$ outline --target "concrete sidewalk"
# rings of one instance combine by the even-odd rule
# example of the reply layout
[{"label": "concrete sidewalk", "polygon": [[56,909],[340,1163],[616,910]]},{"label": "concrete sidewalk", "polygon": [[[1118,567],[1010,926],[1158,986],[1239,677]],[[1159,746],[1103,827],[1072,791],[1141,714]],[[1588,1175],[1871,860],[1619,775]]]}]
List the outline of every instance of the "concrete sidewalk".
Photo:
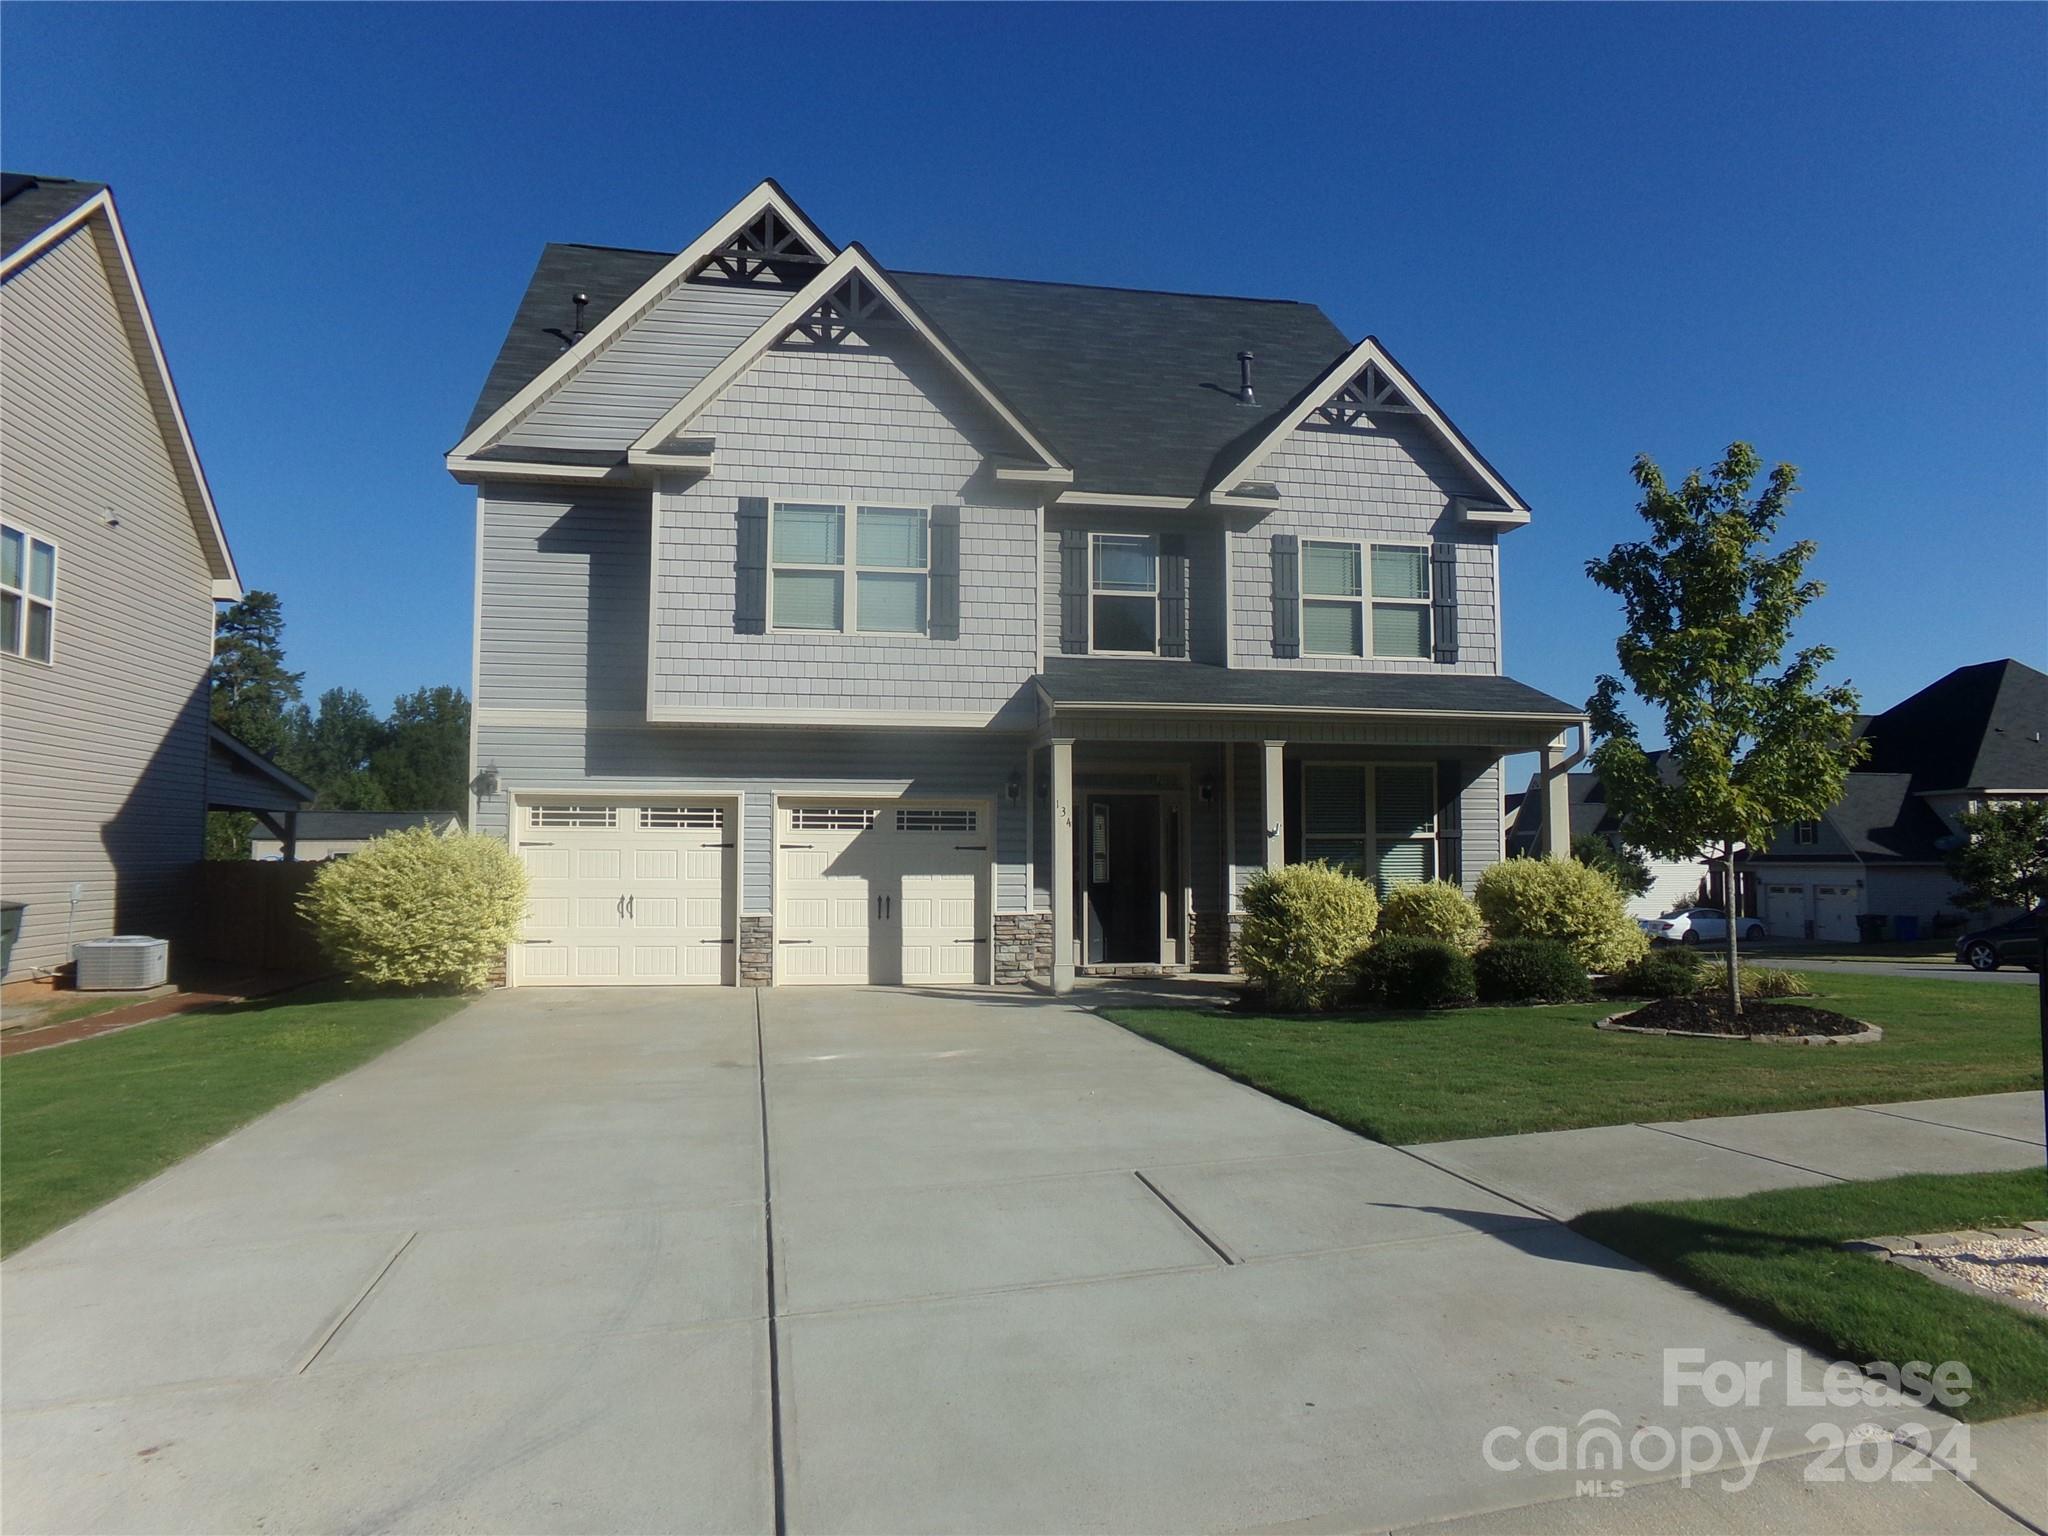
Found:
[{"label": "concrete sidewalk", "polygon": [[1649,1201],[1729,1197],[1773,1189],[1927,1173],[1956,1173],[2041,1168],[2048,1154],[2044,1141],[2042,1096],[2034,1092],[1612,1126],[1421,1144],[1403,1150],[1536,1211],[1565,1221],[1592,1209]]}]

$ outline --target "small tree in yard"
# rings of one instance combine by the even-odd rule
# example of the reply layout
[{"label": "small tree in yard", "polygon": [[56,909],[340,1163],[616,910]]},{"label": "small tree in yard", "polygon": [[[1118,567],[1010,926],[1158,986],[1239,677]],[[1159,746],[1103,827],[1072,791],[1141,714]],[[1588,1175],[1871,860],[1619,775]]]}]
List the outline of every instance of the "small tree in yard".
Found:
[{"label": "small tree in yard", "polygon": [[1651,889],[1653,879],[1647,860],[1640,850],[1625,843],[1617,847],[1600,834],[1589,832],[1573,837],[1570,847],[1571,858],[1606,874],[1626,896],[1642,896]]},{"label": "small tree in yard", "polygon": [[[1761,845],[1784,823],[1817,818],[1841,795],[1847,773],[1865,750],[1852,734],[1858,695],[1846,686],[1820,687],[1819,673],[1834,657],[1827,646],[1805,647],[1783,662],[1793,623],[1825,587],[1802,576],[1816,545],[1800,540],[1773,554],[1768,549],[1797,487],[1797,470],[1781,462],[1754,500],[1748,495],[1762,463],[1750,445],[1737,441],[1709,472],[1692,471],[1675,490],[1648,456],[1639,457],[1632,473],[1644,496],[1637,510],[1650,527],[1648,540],[1621,544],[1586,568],[1591,579],[1623,600],[1626,628],[1616,644],[1621,677],[1602,675],[1588,707],[1597,744],[1592,756],[1614,810],[1627,821],[1632,842],[1669,859],[1711,856],[1725,868],[1730,902],[1726,957],[1728,998],[1735,1014],[1742,1011],[1734,895],[1736,851],[1747,843]],[[1625,688],[1662,714],[1675,776],[1665,783],[1622,708]]]},{"label": "small tree in yard", "polygon": [[1974,910],[2012,905],[2028,912],[2048,897],[2048,800],[1991,802],[1963,813],[1958,819],[1968,840],[1948,856],[1948,869],[1958,883],[1962,904]]}]

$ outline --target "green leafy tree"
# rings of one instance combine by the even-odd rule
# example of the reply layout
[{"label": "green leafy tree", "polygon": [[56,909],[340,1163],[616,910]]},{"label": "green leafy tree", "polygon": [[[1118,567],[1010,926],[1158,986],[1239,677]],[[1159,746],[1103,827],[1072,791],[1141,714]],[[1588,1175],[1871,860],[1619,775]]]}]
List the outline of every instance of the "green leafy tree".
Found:
[{"label": "green leafy tree", "polygon": [[1607,874],[1624,895],[1639,896],[1648,892],[1652,884],[1652,876],[1647,859],[1639,849],[1623,844],[1618,847],[1599,834],[1588,832],[1573,838],[1570,849],[1571,857],[1581,863]]},{"label": "green leafy tree", "polygon": [[469,701],[459,688],[441,686],[421,689],[396,699],[382,739],[369,764],[391,809],[460,812],[467,806]]},{"label": "green leafy tree", "polygon": [[1958,820],[1968,840],[1948,855],[1948,867],[1958,885],[1962,903],[1973,910],[2010,906],[2030,911],[2048,897],[2048,800],[1991,802],[1961,814]]},{"label": "green leafy tree", "polygon": [[354,689],[334,688],[321,693],[316,713],[299,706],[292,723],[291,744],[283,758],[288,768],[317,789],[316,807],[325,810],[382,810],[394,807],[371,764],[389,737],[389,727],[377,717],[365,696]]},{"label": "green leafy tree", "polygon": [[[1865,750],[1852,734],[1858,695],[1847,686],[1821,686],[1820,672],[1834,657],[1827,646],[1805,646],[1784,662],[1795,620],[1825,589],[1803,575],[1816,546],[1804,540],[1770,551],[1797,485],[1797,469],[1781,462],[1756,497],[1749,495],[1762,463],[1749,443],[1736,442],[1712,470],[1690,472],[1675,490],[1646,455],[1633,466],[1649,538],[1622,544],[1586,567],[1593,582],[1622,599],[1626,626],[1616,645],[1620,676],[1602,675],[1588,707],[1597,743],[1591,758],[1635,843],[1669,859],[1711,856],[1723,863],[1733,893],[1736,852],[1746,844],[1763,845],[1777,826],[1817,817],[1841,795],[1846,775]],[[1628,689],[1662,717],[1674,774],[1665,783],[1622,704]],[[1734,1012],[1742,1009],[1736,922],[1729,922],[1726,955],[1728,996]]]},{"label": "green leafy tree", "polygon": [[[291,711],[300,698],[302,674],[289,671],[284,664],[284,621],[279,599],[274,593],[256,590],[217,614],[215,651],[209,674],[209,719],[257,751],[273,757],[289,745],[292,737]],[[205,850],[208,859],[247,859],[254,820],[248,812],[216,812],[208,814]]]}]

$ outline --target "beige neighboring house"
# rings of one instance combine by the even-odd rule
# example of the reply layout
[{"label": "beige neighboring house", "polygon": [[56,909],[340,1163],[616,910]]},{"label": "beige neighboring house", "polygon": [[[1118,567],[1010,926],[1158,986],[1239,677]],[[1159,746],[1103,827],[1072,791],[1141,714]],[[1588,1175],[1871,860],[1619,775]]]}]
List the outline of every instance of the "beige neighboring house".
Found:
[{"label": "beige neighboring house", "polygon": [[258,861],[316,862],[357,852],[373,839],[396,831],[425,826],[444,836],[460,829],[460,817],[449,812],[306,811],[297,813],[286,826],[295,834],[289,841],[277,831],[260,828],[251,834],[251,858]]},{"label": "beige neighboring house", "polygon": [[44,975],[69,962],[69,943],[126,932],[178,938],[194,865],[202,858],[208,805],[282,812],[310,797],[305,787],[209,724],[207,686],[216,604],[242,595],[236,568],[187,427],[111,194],[99,183],[9,174],[0,179],[0,797],[0,898],[6,902],[8,980]]}]

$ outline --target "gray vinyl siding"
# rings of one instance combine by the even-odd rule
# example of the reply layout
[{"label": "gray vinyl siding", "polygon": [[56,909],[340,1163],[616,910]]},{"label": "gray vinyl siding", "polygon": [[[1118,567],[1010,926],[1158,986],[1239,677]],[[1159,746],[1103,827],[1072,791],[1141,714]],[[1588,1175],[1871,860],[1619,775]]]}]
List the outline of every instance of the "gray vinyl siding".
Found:
[{"label": "gray vinyl siding", "polygon": [[479,724],[478,765],[496,770],[505,792],[479,801],[476,830],[506,836],[510,795],[564,790],[597,798],[633,793],[742,797],[740,865],[743,912],[772,911],[774,796],[803,794],[979,799],[994,805],[995,910],[1024,911],[1028,889],[1026,813],[1022,794],[1013,805],[1006,796],[1010,777],[1023,775],[1026,751],[1022,739],[991,732],[950,734],[813,729],[773,731],[655,726],[598,728]]},{"label": "gray vinyl siding", "polygon": [[[552,395],[530,410],[501,440],[508,446],[623,449],[636,440],[789,299],[788,290],[687,282],[676,287]],[[573,323],[572,293],[561,295],[564,329]]]},{"label": "gray vinyl siding", "polygon": [[[206,762],[206,680],[214,628],[210,573],[149,399],[93,228],[73,234],[9,278],[0,290],[0,459],[0,508],[8,520],[58,544],[53,664],[0,656],[7,719],[0,737],[0,839],[6,849],[0,894],[29,904],[11,976],[66,963],[67,918],[76,941],[133,931],[178,937],[186,881],[203,853]],[[74,917],[68,896],[74,882],[84,888]]]},{"label": "gray vinyl siding", "polygon": [[[1463,887],[1469,894],[1483,870],[1504,858],[1504,835],[1500,762],[1496,760],[1489,763],[1463,791],[1460,797],[1463,863]],[[1467,760],[1467,772],[1473,767]]]},{"label": "gray vinyl siding", "polygon": [[[1033,604],[1035,498],[988,483],[987,457],[1012,446],[983,408],[918,346],[818,348],[791,344],[765,353],[690,429],[717,442],[717,471],[699,479],[667,477],[658,493],[655,659],[650,701],[654,714],[688,718],[694,709],[871,708],[878,712],[951,710],[967,718],[1029,724],[1036,641]],[[847,550],[855,543],[851,508],[860,503],[906,506],[960,505],[960,638],[949,642],[910,636],[802,632],[736,633],[733,622],[738,500],[748,497],[836,502],[848,506]]]},{"label": "gray vinyl siding", "polygon": [[1339,671],[1431,671],[1440,665],[1431,661],[1310,656],[1284,660],[1273,655],[1271,537],[1287,532],[1306,539],[1452,542],[1456,545],[1459,660],[1445,669],[1490,675],[1500,669],[1493,530],[1467,527],[1451,517],[1451,498],[1482,492],[1418,423],[1396,417],[1383,424],[1341,429],[1306,426],[1292,434],[1268,462],[1267,470],[1280,492],[1280,507],[1232,536],[1233,666],[1255,668],[1302,668]]},{"label": "gray vinyl siding", "polygon": [[1167,532],[1182,532],[1187,539],[1189,660],[1220,665],[1225,662],[1225,533],[1220,524],[1205,521],[1207,515],[1119,512],[1114,509],[1063,510],[1055,508],[1047,512],[1043,544],[1041,606],[1047,655],[1061,655],[1061,583],[1060,536],[1063,529],[1079,529],[1088,533],[1156,535]]},{"label": "gray vinyl siding", "polygon": [[620,712],[646,717],[649,492],[496,485],[482,491],[482,586],[476,703],[481,707]]}]

